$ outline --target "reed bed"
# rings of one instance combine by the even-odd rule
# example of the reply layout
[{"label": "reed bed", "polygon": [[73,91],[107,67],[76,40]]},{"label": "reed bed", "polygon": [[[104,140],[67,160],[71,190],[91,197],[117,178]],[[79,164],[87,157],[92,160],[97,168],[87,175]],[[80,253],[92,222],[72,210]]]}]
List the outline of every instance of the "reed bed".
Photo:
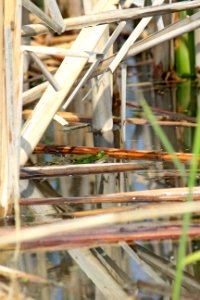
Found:
[{"label": "reed bed", "polygon": [[[22,251],[39,253],[66,250],[70,258],[77,263],[84,272],[107,299],[140,299],[137,293],[145,292],[170,297],[174,300],[180,299],[198,299],[199,283],[190,264],[200,259],[199,253],[190,251],[191,256],[187,256],[186,246],[189,239],[191,244],[199,238],[200,189],[197,180],[200,157],[200,114],[197,102],[197,115],[189,116],[183,111],[176,112],[148,105],[143,96],[138,92],[138,103],[129,102],[127,91],[129,67],[127,61],[138,54],[196,30],[200,27],[200,1],[184,1],[167,4],[162,0],[155,0],[151,6],[131,8],[126,0],[120,9],[118,1],[99,0],[95,6],[87,5],[83,0],[84,16],[63,18],[59,5],[56,0],[46,1],[43,9],[29,0],[3,1],[1,4],[0,40],[1,44],[1,92],[2,98],[0,110],[0,215],[3,221],[14,218],[15,226],[0,229],[0,248],[10,262],[9,251],[15,254],[15,267],[7,267],[1,261],[0,270],[0,292],[3,298],[10,297],[16,292],[23,298],[18,285],[21,281],[27,280],[38,285],[67,288],[53,280],[17,270],[17,263]],[[138,126],[156,132],[163,150],[139,150],[126,148],[127,126]],[[127,191],[131,176],[145,177],[153,182],[156,172],[174,179],[183,187],[163,188],[154,188],[144,191],[135,190]],[[151,278],[151,283],[138,280],[126,273],[120,265],[120,261],[114,260],[107,250],[108,245],[116,246],[126,254],[146,274]],[[170,241],[173,252],[177,252],[176,263],[172,264],[140,245],[136,241],[165,241]],[[183,129],[190,133],[193,146],[187,153],[175,151],[171,140],[166,135],[165,128],[176,128],[180,136]],[[45,134],[52,125],[73,134],[71,140],[76,142],[59,142],[59,134],[55,138],[58,142],[53,144],[44,143]],[[75,196],[65,195],[64,189],[70,194],[70,182],[78,176],[84,181],[87,176],[94,187],[92,194],[86,193],[86,186],[76,186],[77,191],[73,190]],[[62,164],[40,166],[38,162],[39,155],[45,161],[49,155],[63,158]],[[82,134],[78,137],[78,131],[87,127],[93,132],[93,142],[85,142]],[[127,24],[137,19],[137,25],[129,32],[125,42],[121,42],[127,34]],[[21,24],[23,7],[26,11],[26,15],[35,21]],[[173,75],[169,67],[169,72],[173,78],[173,83],[182,83],[182,74]],[[190,9],[190,16],[178,19],[178,13]],[[127,108],[137,113],[139,117],[126,117]],[[119,134],[118,147],[114,141],[114,133],[115,125]],[[105,154],[104,162],[98,162],[99,152]],[[152,34],[147,33],[153,23],[156,29]],[[172,245],[180,239],[178,251]],[[23,214],[32,221],[23,223]],[[85,157],[88,163],[76,164]],[[153,64],[155,59],[147,60],[144,64]],[[158,163],[161,163],[159,173],[154,167]],[[48,178],[56,178],[53,184],[47,182]],[[170,17],[170,22],[165,27],[165,18]],[[87,108],[84,113],[80,113],[84,103]],[[148,84],[150,92],[154,89],[153,83]],[[72,164],[63,160],[72,157]],[[164,164],[169,164],[171,169],[165,169]],[[141,37],[147,29],[146,38]],[[173,21],[173,12],[178,20]],[[58,192],[53,186],[58,183]],[[134,66],[144,65],[138,62]],[[76,195],[78,189],[82,195]],[[135,83],[136,88],[142,85]]]}]

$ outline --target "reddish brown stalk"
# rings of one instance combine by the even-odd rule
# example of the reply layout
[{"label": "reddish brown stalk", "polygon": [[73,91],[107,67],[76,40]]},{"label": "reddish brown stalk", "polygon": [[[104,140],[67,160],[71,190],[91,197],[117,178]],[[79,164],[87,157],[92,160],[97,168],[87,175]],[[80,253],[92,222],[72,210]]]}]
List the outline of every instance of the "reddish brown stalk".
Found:
[{"label": "reddish brown stalk", "polygon": [[[136,227],[132,224],[118,225],[107,227],[95,229],[85,230],[83,232],[79,232],[75,234],[65,234],[48,237],[33,241],[29,242],[25,242],[21,243],[21,248],[24,249],[40,250],[63,249],[67,248],[78,247],[93,246],[98,244],[115,243],[122,241],[127,241],[150,240],[173,239],[177,239],[181,236],[182,232],[181,225],[165,226],[159,226],[145,227],[145,223],[143,223],[140,229],[133,229]],[[188,233],[188,237],[192,238],[196,238],[200,236],[200,226],[191,224]],[[12,233],[13,230],[4,230],[3,235],[6,234]]]},{"label": "reddish brown stalk", "polygon": [[[73,123],[74,122],[82,122],[91,123],[92,121],[92,117],[88,116],[84,116],[73,114],[75,113],[63,112],[57,112],[57,116],[58,115],[65,119],[69,122]],[[158,124],[164,126],[175,126],[192,127],[196,127],[196,123],[189,122],[185,121],[168,121],[157,120]],[[141,118],[126,118],[126,122],[130,124],[141,125],[149,124],[149,122],[147,119]],[[32,111],[30,110],[25,110],[23,111],[23,115],[26,119],[30,115]],[[113,117],[113,120],[115,124],[120,124],[121,122],[121,118],[119,117]]]},{"label": "reddish brown stalk", "polygon": [[80,175],[97,174],[119,172],[123,172],[137,170],[147,169],[149,167],[146,165],[138,165],[131,163],[102,163],[100,164],[87,164],[73,165],[55,166],[33,167],[27,167],[21,168],[20,178],[23,179],[29,179],[47,177],[56,177],[72,175]]},{"label": "reddish brown stalk", "polygon": [[[65,197],[43,198],[35,198],[21,199],[20,202],[21,205],[26,205],[49,204],[70,204],[93,203],[115,203],[138,202],[161,202],[165,201],[178,202],[185,201],[189,194],[188,188],[172,188],[170,189],[162,189],[143,191],[137,191],[120,193],[106,194],[102,194],[89,196],[73,197]],[[194,187],[192,192],[193,200],[200,201],[200,187]]]},{"label": "reddish brown stalk", "polygon": [[[34,153],[39,154],[44,153],[59,154],[57,153],[68,154],[95,154],[99,151],[102,150],[110,156],[119,159],[145,160],[173,161],[172,160],[172,155],[166,152],[161,152],[141,150],[132,150],[112,148],[96,147],[88,147],[76,146],[72,147],[63,145],[39,145],[35,147]],[[177,152],[173,154],[182,162],[187,162],[191,161],[193,157],[193,153],[187,153]],[[200,157],[199,155],[198,161],[200,161]]]}]

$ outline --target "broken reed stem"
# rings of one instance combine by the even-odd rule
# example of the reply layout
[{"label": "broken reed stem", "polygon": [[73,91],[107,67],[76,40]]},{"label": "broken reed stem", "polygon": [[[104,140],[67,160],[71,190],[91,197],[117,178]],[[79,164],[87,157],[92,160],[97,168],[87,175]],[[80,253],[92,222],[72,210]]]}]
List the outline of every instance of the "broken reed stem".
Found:
[{"label": "broken reed stem", "polygon": [[65,28],[64,20],[63,20],[60,10],[56,1],[57,0],[49,0],[45,2],[47,3],[46,4],[49,10],[50,15],[53,21],[61,27],[62,31],[63,32]]},{"label": "broken reed stem", "polygon": [[[158,32],[145,39],[145,41],[140,41],[136,43],[135,44],[131,49],[127,55],[128,56],[130,56],[135,55],[152,47],[163,42],[171,39],[190,31],[194,30],[199,27],[199,12],[198,12],[193,15],[192,16],[182,20],[170,25],[166,28],[161,31]],[[115,56],[102,60],[102,62],[100,66],[96,72],[93,73],[91,77],[95,77],[109,70],[109,67],[111,63]],[[37,99],[33,96],[29,96],[33,99],[31,100]],[[37,24],[34,26],[43,26]],[[26,99],[27,97],[29,95],[26,95]],[[30,93],[28,94],[31,94],[31,90]]]},{"label": "broken reed stem", "polygon": [[[150,264],[154,269],[158,271],[167,278],[172,279],[176,278],[176,264],[162,257],[155,254],[151,251],[137,243],[137,244],[129,246],[137,253],[137,254],[141,260],[148,264]],[[199,283],[195,278],[185,271],[183,271],[184,275],[183,277],[182,286],[191,291],[196,291],[200,292],[200,287]]]},{"label": "broken reed stem", "polygon": [[43,93],[47,87],[49,83],[47,82],[43,82],[45,83],[42,83],[28,90],[23,92],[22,97],[23,101],[23,105],[26,105],[31,103],[40,98]]},{"label": "broken reed stem", "polygon": [[50,27],[51,29],[59,34],[61,34],[63,30],[62,26],[56,22],[58,21],[56,20],[51,18],[46,14],[36,5],[29,0],[22,0],[22,4],[24,8],[28,10],[29,12],[34,14],[40,18],[45,24],[44,26],[46,27]]},{"label": "broken reed stem", "polygon": [[[92,123],[92,117],[88,116],[81,116],[73,113],[67,112],[57,112],[57,114],[69,122],[73,123],[74,122],[83,122]],[[158,124],[164,126],[176,126],[191,127],[195,127],[198,125],[197,124],[193,122],[183,121],[168,121],[157,120]],[[126,118],[125,121],[127,124],[144,125],[150,124],[148,120],[143,118]],[[26,119],[27,118],[31,115],[32,111],[33,110],[25,110],[23,111],[23,115]],[[121,118],[119,117],[113,117],[113,122],[120,125],[121,121]],[[28,103],[28,101],[25,102]]]},{"label": "broken reed stem", "polygon": [[[95,154],[99,151],[101,150],[103,151],[111,157],[118,159],[122,159],[143,160],[151,160],[168,161],[172,161],[172,155],[166,152],[161,152],[141,150],[132,150],[112,148],[96,147],[87,147],[77,146],[71,147],[63,145],[37,145],[34,151],[35,154],[47,153],[52,154]],[[193,154],[191,153],[187,153],[177,152],[175,153],[174,153],[180,161],[185,162],[189,162],[193,159]],[[199,155],[198,161],[200,161],[200,157]]]},{"label": "broken reed stem", "polygon": [[[71,18],[64,19],[65,31],[83,28],[84,27],[93,26],[102,24],[106,24],[123,21],[130,19],[135,20],[133,19],[138,19],[146,17],[150,17],[156,15],[160,15],[188,9],[194,9],[200,7],[199,1],[182,1],[184,2],[177,3],[167,4],[154,7],[151,6],[139,8],[113,10],[106,12],[87,15]],[[24,25],[22,29],[22,36],[34,36],[40,34],[48,33],[49,31],[47,27],[41,24],[33,24],[29,25]]]},{"label": "broken reed stem", "polygon": [[[152,19],[152,16],[148,16],[150,17],[143,18],[140,20],[122,46],[115,57],[111,63],[109,67],[112,73],[114,73],[122,60],[125,58],[130,48],[142,33],[147,25],[149,24]],[[164,0],[154,0],[153,4],[152,5],[157,7],[162,4],[163,4]]]},{"label": "broken reed stem", "polygon": [[[21,165],[24,165],[28,159],[29,156],[41,138],[44,132],[48,126],[61,105],[68,95],[74,83],[82,71],[87,62],[87,58],[74,58],[65,58],[59,67],[55,75],[55,78],[59,83],[62,88],[56,93],[50,85],[48,87],[39,101],[36,106],[31,117],[26,122],[22,129],[21,136],[21,152],[20,161]],[[77,49],[81,50],[93,51],[97,45],[99,40],[104,33],[107,25],[104,25],[82,30],[76,40],[71,47],[72,51]],[[101,0],[95,7],[95,12],[105,10],[114,9],[114,6]],[[90,43],[87,41],[90,40]]]}]

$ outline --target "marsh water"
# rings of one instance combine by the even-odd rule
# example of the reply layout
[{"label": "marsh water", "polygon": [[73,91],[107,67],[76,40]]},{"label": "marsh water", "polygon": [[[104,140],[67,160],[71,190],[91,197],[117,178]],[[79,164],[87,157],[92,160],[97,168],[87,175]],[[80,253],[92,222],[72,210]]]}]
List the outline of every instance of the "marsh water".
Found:
[{"label": "marsh water", "polygon": [[[130,299],[134,299],[133,295],[137,294],[138,299],[169,299],[170,297],[142,292],[132,284],[140,280],[149,282],[163,283],[167,282],[171,284],[172,280],[169,275],[165,278],[165,269],[170,268],[170,262],[175,264],[178,244],[178,240],[174,239],[163,240],[137,241],[137,244],[145,248],[163,262],[163,270],[152,263],[151,270],[148,269],[148,261],[142,263],[147,267],[141,268],[141,258],[134,259],[127,250],[125,243],[100,244],[87,248],[82,249],[86,256],[90,253],[98,262],[94,263],[90,260],[80,263],[76,258],[76,249],[51,249],[51,251],[42,250],[38,251],[28,250],[21,252],[17,265],[20,270],[49,279],[50,285],[22,281],[23,291],[35,299],[81,300],[86,299],[119,299],[120,289],[127,290]],[[144,190],[185,186],[183,180],[177,173],[172,163],[153,161],[148,169],[134,172],[98,175],[70,176],[48,180],[48,184],[44,181],[35,181],[36,185],[46,197],[61,195],[65,197]],[[184,83],[166,82],[152,82],[151,77],[151,68],[146,70],[128,66],[127,102],[140,103],[141,96],[148,102],[150,106],[169,111],[188,114],[195,117],[196,107],[199,97],[197,84],[185,79]],[[120,147],[120,127],[115,125],[113,131],[104,134],[93,133],[91,127],[73,128],[73,123],[70,131],[58,125],[54,124],[49,127],[42,142],[57,144],[79,146],[91,146]],[[143,125],[126,124],[126,137],[123,147],[129,149],[161,151],[165,149],[149,124]],[[186,152],[191,152],[194,128],[178,126],[162,126],[175,151]],[[28,216],[31,224],[38,224],[53,221],[57,211],[47,211],[44,215],[44,205],[41,213],[39,205],[28,211],[22,208],[22,220],[24,225],[28,224]],[[63,205],[62,212],[87,210],[101,208],[113,207],[113,204],[85,204],[83,205]],[[116,295],[111,286],[111,291],[105,291],[107,287],[102,287],[101,278],[95,277],[94,274],[103,274],[101,268],[110,276],[117,282]],[[77,99],[69,109],[81,114],[90,111],[90,98],[83,101]],[[13,267],[12,257],[13,253],[9,251],[2,251],[1,256],[1,264]],[[126,117],[144,117],[141,109],[126,106]],[[200,280],[197,267],[186,270],[197,280]],[[47,161],[53,157],[47,155],[41,157],[34,155],[31,160],[36,163],[41,159]],[[188,240],[188,249],[198,249],[199,245],[198,241]],[[26,188],[22,193],[22,197],[28,197]],[[134,242],[129,241],[129,247],[134,246]],[[56,216],[62,218],[61,210]]]}]

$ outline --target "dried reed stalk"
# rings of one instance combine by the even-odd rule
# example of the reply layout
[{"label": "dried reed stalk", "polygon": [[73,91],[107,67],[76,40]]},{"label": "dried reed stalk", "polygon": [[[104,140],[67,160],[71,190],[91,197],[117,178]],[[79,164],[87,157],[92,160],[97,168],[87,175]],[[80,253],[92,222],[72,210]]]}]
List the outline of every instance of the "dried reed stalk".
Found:
[{"label": "dried reed stalk", "polygon": [[[20,202],[21,205],[26,205],[49,204],[66,204],[101,203],[116,203],[139,202],[148,202],[152,203],[157,202],[181,202],[186,200],[189,195],[189,188],[172,188],[170,189],[159,189],[143,191],[138,191],[119,193],[103,194],[87,196],[73,197],[59,197],[41,198],[37,198],[21,199]],[[194,187],[192,192],[193,200],[198,201],[200,200],[200,187]]]},{"label": "dried reed stalk", "polygon": [[[68,112],[57,112],[57,115],[59,115],[63,118],[67,120],[69,122],[84,122],[91,123],[92,121],[92,117],[88,116],[84,116],[78,115],[74,113]],[[191,127],[195,127],[198,125],[194,122],[182,121],[174,121],[166,120],[168,121],[157,120],[158,124],[162,126],[174,126]],[[144,125],[149,124],[149,121],[147,119],[141,118],[126,118],[125,121],[126,123],[131,124],[140,125]],[[23,115],[26,119],[27,118],[31,115],[32,111],[33,110],[25,110],[23,111]],[[121,118],[119,117],[115,117],[115,115],[113,118],[113,122],[116,124],[120,124],[121,122]],[[27,103],[30,101],[29,100],[25,102]]]},{"label": "dried reed stalk", "polygon": [[[152,19],[152,16],[151,16],[147,18],[142,18],[135,28],[134,29],[128,38],[124,43],[113,60],[109,67],[109,68],[113,74],[115,70],[116,70],[120,63],[124,58],[128,52],[130,48],[133,44],[138,38],[144,30],[145,28]],[[163,0],[155,0],[153,3],[153,5],[159,7],[157,6],[161,4],[165,1]]]},{"label": "dried reed stalk", "polygon": [[[50,122],[64,100],[68,94],[73,84],[81,72],[87,61],[87,59],[83,58],[66,58],[62,63],[57,72],[55,76],[55,80],[57,80],[62,87],[60,91],[56,92],[54,90],[51,86],[49,86],[36,106],[30,119],[28,119],[22,131],[22,140],[21,161],[21,165],[24,165],[28,158],[39,141]],[[71,49],[74,50],[79,49],[85,51],[93,51],[102,35],[103,35],[107,25],[103,25],[93,28],[83,29],[74,43]],[[107,4],[102,0],[101,0],[96,7],[96,11],[111,9],[113,6],[108,3]],[[87,41],[90,40],[90,43]]]},{"label": "dried reed stalk", "polygon": [[[92,126],[94,130],[104,132],[109,131],[113,129],[112,106],[112,94],[113,86],[112,75],[106,71],[100,78],[96,78],[91,81],[92,87]],[[109,28],[107,24],[107,28],[99,43],[97,47],[98,50],[102,49],[106,57],[108,57],[108,51],[111,55],[112,51],[112,45],[111,43],[110,48],[106,47],[109,40]]]},{"label": "dried reed stalk", "polygon": [[131,163],[99,163],[97,164],[92,164],[70,165],[55,166],[33,167],[24,167],[21,169],[21,173],[20,178],[23,179],[30,179],[46,177],[68,176],[69,175],[80,175],[97,174],[119,172],[132,171],[136,170],[147,169],[148,165],[138,165]]},{"label": "dried reed stalk", "polygon": [[[136,245],[131,246],[136,252],[139,257],[147,263],[151,265],[155,270],[159,270],[160,273],[169,278],[173,280],[175,278],[176,274],[176,265],[168,260],[160,256],[155,254],[149,250],[142,246],[138,244],[134,244]],[[193,291],[200,292],[200,288],[199,281],[198,281],[191,275],[185,271],[184,272],[183,280],[181,285],[191,291]]]},{"label": "dried reed stalk", "polygon": [[48,85],[48,82],[43,82],[45,83],[42,83],[28,90],[23,92],[22,97],[23,101],[23,105],[26,105],[31,103],[36,100],[40,98],[43,92],[44,92]]},{"label": "dried reed stalk", "polygon": [[[135,43],[134,47],[131,48],[127,55],[128,56],[136,55],[137,54],[150,48],[163,42],[167,41],[180,35],[191,31],[197,29],[200,25],[199,16],[200,16],[199,12],[198,12],[193,15],[175,23],[170,25],[166,28],[161,31],[158,32],[153,34],[149,37],[142,41]],[[91,77],[94,77],[99,75],[106,71],[108,71],[110,65],[112,61],[115,56],[114,56],[104,60],[103,60],[101,64],[97,70]],[[33,95],[31,96],[32,91],[30,90],[29,94],[32,100],[36,99]]]},{"label": "dried reed stalk", "polygon": [[151,266],[147,264],[142,260],[139,257],[136,253],[136,251],[130,247],[130,245],[125,241],[120,241],[119,244],[127,254],[129,258],[133,260],[134,264],[135,262],[136,264],[144,274],[146,274],[155,281],[153,282],[159,284],[164,284],[165,282],[165,281]]},{"label": "dried reed stalk", "polygon": [[[118,242],[129,241],[134,242],[132,241],[147,240],[178,239],[181,235],[181,225],[166,225],[164,224],[152,226],[148,226],[149,222],[145,227],[145,222],[141,224],[140,223],[141,227],[136,228],[135,224],[128,224],[105,227],[102,228],[81,230],[72,234],[73,233],[65,234],[58,234],[50,236],[23,242],[21,245],[22,249],[32,249],[32,251],[42,250],[43,251],[49,251],[52,249],[67,249],[81,247],[93,247],[99,244],[115,243]],[[188,236],[191,238],[195,238],[200,236],[200,230],[199,226],[195,224],[191,224],[188,231]],[[8,236],[14,233],[13,229],[5,230],[0,230],[1,236]],[[9,245],[7,249],[12,249],[13,245]],[[35,226],[36,231],[38,226]]]},{"label": "dried reed stalk", "polygon": [[63,30],[63,26],[60,25],[57,21],[58,20],[52,19],[47,15],[36,5],[29,0],[22,0],[23,7],[40,18],[43,22],[44,20],[45,26],[51,27],[49,28],[53,29],[56,32],[60,34],[61,34]]},{"label": "dried reed stalk", "polygon": [[[140,18],[171,13],[188,9],[194,9],[200,7],[199,1],[183,1],[180,3],[172,3],[158,6],[154,7],[150,6],[148,7],[128,9],[123,9],[115,11],[111,11],[97,14],[98,13],[82,16],[72,18],[64,19],[65,27],[65,31],[69,30],[78,29],[85,27],[98,25],[107,23],[117,22],[130,19],[140,19]],[[22,32],[22,36],[32,36],[47,33],[48,29],[44,25],[40,24],[34,24],[28,25],[23,26]]]},{"label": "dried reed stalk", "polygon": [[[23,229],[17,235],[12,232],[10,234],[2,235],[2,239],[0,241],[1,246],[13,243],[20,242],[25,242],[33,240],[39,240],[42,238],[55,235],[57,234],[61,235],[65,234],[82,232],[87,229],[96,228],[107,225],[121,224],[125,224],[128,222],[136,222],[148,219],[154,219],[177,216],[180,216],[186,213],[195,213],[200,212],[200,202],[188,202],[182,203],[159,204],[154,207],[146,209],[141,208],[137,210],[136,214],[134,209],[129,211],[104,214],[96,216],[83,217],[74,219],[69,221],[60,221],[56,223],[41,225],[35,227]],[[155,236],[155,231],[151,237]]]},{"label": "dried reed stalk", "polygon": [[48,7],[50,14],[50,15],[54,21],[56,23],[60,26],[62,30],[60,31],[64,31],[65,27],[64,21],[63,19],[57,3],[56,0],[49,0],[47,1],[46,2],[46,6]]},{"label": "dried reed stalk", "polygon": [[144,51],[154,46],[162,43],[172,39],[175,37],[179,36],[186,33],[194,30],[200,27],[200,22],[199,18],[200,16],[200,12],[198,12],[188,17],[183,19],[179,21],[168,26],[162,30],[161,30],[138,42],[133,45],[129,51],[127,55],[135,55]]},{"label": "dried reed stalk", "polygon": [[37,53],[50,55],[57,56],[61,56],[64,58],[65,56],[74,57],[80,57],[89,59],[90,62],[94,62],[97,58],[103,58],[103,55],[100,53],[84,51],[73,50],[53,47],[41,46],[36,46],[25,45],[21,46],[22,51],[25,51]]},{"label": "dried reed stalk", "polygon": [[[77,85],[73,91],[67,99],[65,103],[62,107],[65,110],[71,102],[83,85],[85,85],[90,77],[93,76],[94,71],[96,70],[102,59],[107,53],[121,32],[125,25],[125,22],[121,22],[114,31],[110,37],[109,38],[109,33],[107,28],[107,32],[105,30],[105,34],[107,33],[107,37],[106,39],[104,38],[105,45],[101,45],[101,47],[100,46],[98,42],[98,51],[100,50],[102,56],[95,60],[93,64],[87,70],[83,77],[78,80],[79,81]],[[109,117],[108,116],[106,117],[105,107],[107,106],[104,97],[109,96],[110,93],[105,93],[105,90],[107,90],[106,86],[107,82],[104,85],[102,82],[102,78],[101,77],[100,83],[96,83],[93,89],[93,94],[95,94],[95,98],[100,98],[96,95],[99,93],[100,97],[103,101],[98,102],[98,105],[95,105],[96,109],[94,110],[93,108],[93,119],[95,119],[96,113],[98,113],[98,117],[103,114],[105,119],[110,118],[111,118],[111,124],[113,122],[112,121],[111,105],[109,109],[107,109],[109,112]],[[103,124],[96,129],[100,130],[104,130],[104,122],[99,122]],[[106,79],[109,79],[109,74],[103,74],[102,77],[106,77]],[[108,90],[111,90],[111,87],[109,87]],[[111,80],[105,80],[109,82]],[[111,99],[108,101],[111,103]],[[102,44],[103,39],[102,41],[101,39],[101,44]],[[97,107],[99,107],[100,105],[101,109]],[[94,102],[93,105],[94,106]]]},{"label": "dried reed stalk", "polygon": [[[92,253],[90,249],[69,249],[68,251],[70,255],[87,275],[95,284],[103,294],[104,295],[106,299],[126,299],[128,300],[128,296],[124,289],[123,288],[115,279],[112,273],[112,272],[113,271],[109,272],[108,271],[97,257]],[[134,296],[133,300],[136,300]]]},{"label": "dried reed stalk", "polygon": [[[176,37],[186,33],[194,30],[200,27],[200,12],[197,12],[191,16],[181,20],[168,26],[162,30],[157,32],[146,38],[142,40],[137,42],[132,46],[128,52],[126,57],[132,56],[136,55],[153,47],[162,43],[170,40]],[[94,76],[96,76],[108,70],[110,65],[115,57],[114,55],[106,60],[104,60]]]},{"label": "dried reed stalk", "polygon": [[19,159],[21,119],[21,89],[22,81],[20,44],[21,40],[21,1],[19,0],[0,1],[0,69],[0,79],[1,83],[0,88],[0,92],[2,99],[0,102],[0,180],[0,215],[6,215],[12,212],[13,202],[15,205],[16,215],[18,215],[19,183]]}]

